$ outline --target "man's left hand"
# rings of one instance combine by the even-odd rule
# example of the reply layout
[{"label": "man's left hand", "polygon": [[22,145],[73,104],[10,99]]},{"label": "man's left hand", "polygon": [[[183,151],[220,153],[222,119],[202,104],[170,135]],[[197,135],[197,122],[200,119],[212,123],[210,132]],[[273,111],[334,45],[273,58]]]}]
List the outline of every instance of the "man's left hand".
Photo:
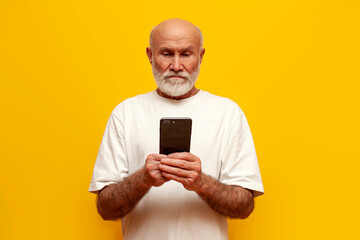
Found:
[{"label": "man's left hand", "polygon": [[167,158],[162,158],[159,167],[162,173],[165,178],[170,179],[182,183],[185,189],[192,191],[197,191],[201,186],[203,182],[201,167],[201,163],[200,159],[196,156],[190,153],[186,152],[176,153],[169,154]]}]

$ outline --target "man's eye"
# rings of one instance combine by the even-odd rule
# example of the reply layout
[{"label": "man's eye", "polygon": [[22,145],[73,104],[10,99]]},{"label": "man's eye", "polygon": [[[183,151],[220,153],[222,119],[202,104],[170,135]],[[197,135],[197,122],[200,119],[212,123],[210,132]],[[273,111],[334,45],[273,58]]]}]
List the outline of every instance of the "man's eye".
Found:
[{"label": "man's eye", "polygon": [[166,56],[170,56],[172,54],[168,53],[163,53],[162,55]]},{"label": "man's eye", "polygon": [[183,56],[187,57],[191,55],[190,53],[184,53]]}]

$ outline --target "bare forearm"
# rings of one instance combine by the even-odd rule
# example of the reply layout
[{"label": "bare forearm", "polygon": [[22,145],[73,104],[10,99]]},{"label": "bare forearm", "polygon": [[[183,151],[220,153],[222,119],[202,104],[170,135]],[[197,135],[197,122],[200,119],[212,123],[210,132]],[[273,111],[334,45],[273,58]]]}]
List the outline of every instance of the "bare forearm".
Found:
[{"label": "bare forearm", "polygon": [[254,206],[253,196],[251,192],[239,186],[232,186],[223,184],[207,175],[203,174],[203,183],[200,188],[200,189],[196,191],[201,198],[213,209],[218,212],[229,217],[234,218],[247,218],[253,210]]},{"label": "bare forearm", "polygon": [[99,213],[104,220],[115,220],[121,218],[131,211],[138,202],[147,192],[150,189],[150,185],[145,182],[144,175],[142,169],[141,169],[123,181],[119,183],[115,184],[111,184],[106,187],[99,193],[97,201],[97,208]]}]

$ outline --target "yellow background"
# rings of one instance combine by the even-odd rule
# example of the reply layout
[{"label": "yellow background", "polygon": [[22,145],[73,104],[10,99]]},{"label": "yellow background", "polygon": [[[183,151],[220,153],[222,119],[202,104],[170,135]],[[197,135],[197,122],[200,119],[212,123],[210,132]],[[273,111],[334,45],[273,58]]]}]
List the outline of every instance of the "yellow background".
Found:
[{"label": "yellow background", "polygon": [[253,134],[266,193],[257,199],[254,213],[246,220],[231,220],[229,226],[230,239],[359,239],[359,137],[360,112],[359,107],[360,6],[358,0],[338,0],[208,1],[200,0],[166,1],[78,0],[27,1],[0,0],[0,101],[1,107],[0,220],[0,239],[121,239],[121,222],[105,222],[96,214],[95,195],[87,193],[95,160],[108,117],[115,106],[126,98],[156,89],[145,52],[151,28],[162,20],[177,17],[189,20],[202,29],[206,51],[197,87],[234,100],[239,104],[246,114]]}]

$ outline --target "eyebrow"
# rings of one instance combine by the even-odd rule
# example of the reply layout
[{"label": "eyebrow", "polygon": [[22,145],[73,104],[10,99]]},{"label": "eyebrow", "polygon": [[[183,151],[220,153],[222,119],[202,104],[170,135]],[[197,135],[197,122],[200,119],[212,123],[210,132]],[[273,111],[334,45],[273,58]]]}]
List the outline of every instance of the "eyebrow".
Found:
[{"label": "eyebrow", "polygon": [[[162,52],[165,51],[167,51],[172,52],[173,50],[173,49],[165,47],[162,47],[158,50]],[[181,51],[184,52],[189,51],[193,51],[194,49],[194,47],[192,46],[190,46]]]},{"label": "eyebrow", "polygon": [[194,47],[192,46],[187,47],[184,51],[185,53],[185,51],[189,51],[194,50]]},{"label": "eyebrow", "polygon": [[164,47],[162,47],[158,50],[162,52],[163,51],[172,51],[172,49]]}]

